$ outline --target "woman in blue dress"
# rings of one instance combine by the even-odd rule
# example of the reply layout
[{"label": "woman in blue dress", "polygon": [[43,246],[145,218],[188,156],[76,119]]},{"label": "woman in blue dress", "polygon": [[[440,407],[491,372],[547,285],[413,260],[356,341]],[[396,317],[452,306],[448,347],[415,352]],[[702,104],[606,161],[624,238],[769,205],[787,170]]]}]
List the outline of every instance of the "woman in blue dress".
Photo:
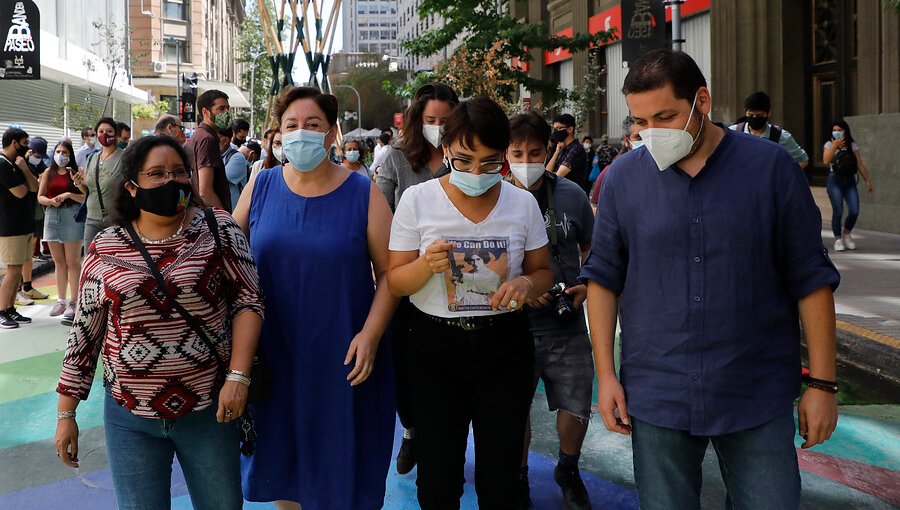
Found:
[{"label": "woman in blue dress", "polygon": [[337,134],[337,98],[306,86],[285,90],[275,108],[275,118],[279,119],[286,165],[258,174],[244,190],[233,217],[248,233],[268,311],[260,342],[260,351],[272,374],[272,391],[265,401],[251,407],[259,436],[253,456],[242,459],[243,494],[248,501],[275,501],[278,509],[316,509],[365,510],[382,508],[393,440],[395,404],[394,375],[387,349],[380,341],[396,305],[386,286],[391,212],[383,195],[369,178],[332,163],[325,157]]}]

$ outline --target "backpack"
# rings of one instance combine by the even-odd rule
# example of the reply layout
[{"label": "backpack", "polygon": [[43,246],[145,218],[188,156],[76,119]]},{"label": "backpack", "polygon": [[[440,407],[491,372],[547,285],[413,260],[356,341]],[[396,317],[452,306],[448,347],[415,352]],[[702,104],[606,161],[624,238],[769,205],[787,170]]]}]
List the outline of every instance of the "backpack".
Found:
[{"label": "backpack", "polygon": [[[782,129],[778,126],[771,124],[770,127],[770,131],[769,135],[767,139],[775,143],[779,143],[782,133]],[[745,130],[746,122],[741,122],[736,125],[736,131],[743,133]]]},{"label": "backpack", "polygon": [[835,151],[831,164],[832,171],[839,177],[851,177],[857,174],[858,170],[857,160],[855,155],[851,149],[844,147],[846,148]]}]

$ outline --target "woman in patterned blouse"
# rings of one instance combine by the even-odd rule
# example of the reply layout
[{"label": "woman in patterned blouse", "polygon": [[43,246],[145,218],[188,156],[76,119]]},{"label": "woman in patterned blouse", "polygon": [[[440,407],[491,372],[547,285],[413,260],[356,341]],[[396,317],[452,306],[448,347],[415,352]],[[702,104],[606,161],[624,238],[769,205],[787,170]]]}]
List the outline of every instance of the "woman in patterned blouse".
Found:
[{"label": "woman in patterned blouse", "polygon": [[[103,357],[105,389],[104,424],[109,461],[120,509],[169,508],[172,459],[177,454],[195,509],[241,509],[238,418],[244,411],[249,373],[262,322],[263,306],[255,265],[245,236],[227,213],[216,209],[213,221],[205,215],[213,209],[199,209],[186,153],[176,141],[167,137],[145,137],[135,143],[124,154],[122,164],[123,186],[112,208],[112,226],[98,234],[85,257],[75,321],[70,333],[59,384],[58,423],[55,441],[57,454],[65,465],[78,467],[78,429],[75,419],[75,406],[89,395],[99,356]],[[134,238],[139,238],[163,276],[167,289],[160,289]],[[194,326],[177,310],[170,296],[193,318]],[[230,369],[220,388],[220,362]],[[207,335],[204,341],[196,331],[197,325]]]}]

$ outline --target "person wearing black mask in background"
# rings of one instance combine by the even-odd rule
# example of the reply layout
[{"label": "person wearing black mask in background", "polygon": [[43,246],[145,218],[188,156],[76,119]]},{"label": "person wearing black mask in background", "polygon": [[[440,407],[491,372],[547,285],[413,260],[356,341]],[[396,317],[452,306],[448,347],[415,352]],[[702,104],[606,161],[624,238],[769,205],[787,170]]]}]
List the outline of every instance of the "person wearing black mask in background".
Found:
[{"label": "person wearing black mask in background", "polygon": [[730,129],[764,138],[779,144],[787,150],[795,161],[803,168],[807,167],[809,160],[808,156],[788,131],[769,122],[772,113],[770,97],[764,92],[759,91],[751,94],[745,99],[745,120],[731,126]]},{"label": "person wearing black mask in background", "polygon": [[240,118],[235,118],[232,123],[232,127],[233,135],[231,141],[235,148],[239,148],[246,143],[250,129],[250,125],[248,121]]},{"label": "person wearing black mask in background", "polygon": [[572,114],[563,114],[556,117],[553,122],[551,139],[556,142],[556,148],[547,164],[546,169],[554,173],[559,177],[565,177],[579,185],[588,194],[590,190],[587,178],[588,162],[586,154],[583,148],[577,141],[574,134],[576,121]]}]

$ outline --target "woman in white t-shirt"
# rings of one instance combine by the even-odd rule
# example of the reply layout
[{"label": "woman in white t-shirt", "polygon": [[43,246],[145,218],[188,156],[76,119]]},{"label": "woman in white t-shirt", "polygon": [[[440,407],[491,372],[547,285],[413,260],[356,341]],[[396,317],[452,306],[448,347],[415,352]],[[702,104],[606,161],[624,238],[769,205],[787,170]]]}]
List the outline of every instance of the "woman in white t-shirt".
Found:
[{"label": "woman in white t-shirt", "polygon": [[[832,139],[825,143],[823,157],[824,163],[829,166],[829,174],[827,182],[827,189],[832,208],[832,227],[835,238],[834,251],[855,250],[856,246],[851,234],[859,214],[860,209],[859,194],[857,188],[857,173],[863,177],[869,193],[874,193],[874,187],[861,155],[859,147],[854,141],[848,124],[842,119],[833,123]],[[848,212],[842,231],[841,221],[843,214],[843,205],[846,200]]]},{"label": "woman in white t-shirt", "polygon": [[389,287],[396,296],[409,296],[413,307],[409,321],[410,344],[407,355],[412,387],[412,408],[416,421],[416,455],[418,463],[418,501],[423,509],[443,507],[461,497],[469,423],[473,425],[476,454],[476,490],[481,508],[502,508],[515,501],[524,431],[532,392],[534,347],[527,314],[522,311],[523,304],[542,295],[553,284],[544,219],[532,194],[500,180],[509,139],[509,121],[500,106],[488,99],[478,98],[463,102],[454,110],[444,128],[442,151],[450,174],[409,188],[398,204],[391,229]]}]

